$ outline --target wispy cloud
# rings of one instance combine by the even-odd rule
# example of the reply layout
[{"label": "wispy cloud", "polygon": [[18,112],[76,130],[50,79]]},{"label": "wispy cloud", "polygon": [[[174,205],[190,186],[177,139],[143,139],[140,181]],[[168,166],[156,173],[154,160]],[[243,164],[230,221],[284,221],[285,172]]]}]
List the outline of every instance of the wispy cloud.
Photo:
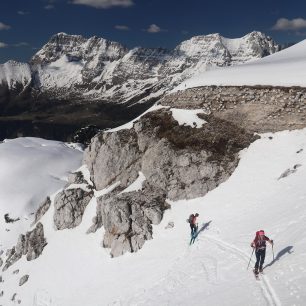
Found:
[{"label": "wispy cloud", "polygon": [[30,13],[26,11],[21,11],[21,10],[17,12],[17,14],[22,15],[27,15]]},{"label": "wispy cloud", "polygon": [[14,47],[28,47],[31,45],[29,43],[25,42],[21,42],[19,43],[13,44]]},{"label": "wispy cloud", "polygon": [[4,48],[8,47],[8,44],[1,42],[0,43],[0,48]]},{"label": "wispy cloud", "polygon": [[105,9],[113,7],[129,7],[133,5],[135,5],[134,4],[133,0],[71,0],[72,5],[73,4],[84,5],[100,9]]},{"label": "wispy cloud", "polygon": [[55,8],[56,7],[52,4],[48,4],[44,6],[44,9],[47,10],[51,10]]},{"label": "wispy cloud", "polygon": [[152,24],[145,30],[143,30],[149,33],[155,33],[164,32],[168,30],[163,29],[157,25],[156,24]]},{"label": "wispy cloud", "polygon": [[3,30],[8,30],[12,27],[1,22],[0,23],[0,31]]},{"label": "wispy cloud", "polygon": [[115,25],[115,27],[114,28],[118,30],[125,31],[129,31],[130,29],[128,26],[124,25]]},{"label": "wispy cloud", "polygon": [[298,30],[305,29],[306,27],[306,19],[301,18],[297,18],[290,20],[286,18],[279,18],[276,23],[272,28],[274,30],[284,31],[291,30]]}]

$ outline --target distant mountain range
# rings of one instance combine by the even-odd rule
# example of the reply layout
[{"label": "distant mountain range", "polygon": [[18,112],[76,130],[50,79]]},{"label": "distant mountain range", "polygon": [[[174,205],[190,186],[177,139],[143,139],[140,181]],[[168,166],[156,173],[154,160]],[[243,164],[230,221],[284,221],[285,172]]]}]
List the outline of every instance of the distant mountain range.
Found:
[{"label": "distant mountain range", "polygon": [[[93,124],[101,128],[112,127],[127,121],[141,112],[183,81],[202,72],[219,67],[237,65],[272,54],[280,50],[281,46],[275,43],[271,38],[260,32],[252,32],[241,38],[233,39],[224,38],[219,34],[212,34],[204,36],[197,36],[183,42],[172,50],[157,48],[135,48],[130,50],[119,43],[96,37],[87,39],[81,36],[58,33],[33,56],[29,63],[21,63],[10,61],[0,66],[0,127],[2,131],[0,138],[22,135],[30,135],[65,140],[76,130],[89,124]],[[52,125],[53,133],[49,132]]]}]

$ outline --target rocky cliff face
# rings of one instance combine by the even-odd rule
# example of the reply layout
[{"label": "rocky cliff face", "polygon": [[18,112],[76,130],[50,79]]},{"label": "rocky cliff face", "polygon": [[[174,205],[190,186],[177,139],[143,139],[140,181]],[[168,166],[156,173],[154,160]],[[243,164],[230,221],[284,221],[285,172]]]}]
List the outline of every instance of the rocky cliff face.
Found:
[{"label": "rocky cliff face", "polygon": [[0,137],[35,136],[64,140],[71,139],[72,134],[81,128],[90,124],[101,129],[117,126],[134,118],[145,110],[167,92],[186,79],[196,74],[218,66],[227,66],[239,64],[277,52],[280,48],[271,38],[259,32],[253,32],[239,39],[228,39],[216,34],[195,37],[183,42],[173,50],[167,50],[160,48],[135,48],[130,50],[118,43],[95,37],[87,39],[81,36],[62,33],[54,35],[50,40],[32,59],[29,64],[10,62],[0,66]]},{"label": "rocky cliff face", "polygon": [[267,132],[274,132],[289,129],[299,129],[304,127],[306,122],[306,89],[298,87],[289,87],[251,86],[206,86],[180,91],[166,96],[159,102],[163,105],[174,107],[191,109],[196,108],[201,108],[216,117],[230,122],[243,128],[248,131],[260,133]]}]

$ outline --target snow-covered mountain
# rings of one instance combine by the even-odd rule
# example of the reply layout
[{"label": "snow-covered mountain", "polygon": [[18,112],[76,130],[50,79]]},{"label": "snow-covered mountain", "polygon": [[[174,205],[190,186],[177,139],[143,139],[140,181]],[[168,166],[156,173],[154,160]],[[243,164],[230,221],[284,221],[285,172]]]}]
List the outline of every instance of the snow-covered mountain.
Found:
[{"label": "snow-covered mountain", "polygon": [[9,86],[18,83],[25,87],[33,79],[33,88],[39,93],[47,93],[50,98],[58,98],[65,99],[73,97],[80,100],[99,99],[120,102],[141,101],[158,96],[171,89],[187,78],[215,67],[236,65],[277,52],[280,47],[269,37],[259,32],[253,32],[239,39],[231,39],[225,38],[218,34],[194,37],[189,40],[183,42],[173,50],[140,48],[129,50],[119,43],[106,40],[102,38],[94,37],[87,39],[81,36],[62,33],[54,35],[46,45],[34,55],[29,65],[9,62],[1,66],[0,73],[0,82]]},{"label": "snow-covered mountain", "polygon": [[50,41],[32,58],[31,63],[39,89],[44,92],[52,91],[54,95],[67,96],[69,88],[69,93],[82,99],[85,95],[86,99],[93,98],[105,99],[120,102],[127,102],[134,98],[134,102],[164,93],[183,80],[189,77],[217,66],[227,66],[239,64],[274,53],[279,50],[279,46],[270,38],[259,32],[253,32],[239,39],[224,38],[219,34],[214,34],[194,37],[189,40],[183,42],[173,50],[138,48],[130,50],[118,43],[95,37],[86,39],[81,36],[60,33],[52,37]]},{"label": "snow-covered mountain", "polygon": [[254,86],[258,85],[265,86],[278,86],[291,87],[295,86],[306,87],[306,39],[300,42],[275,54],[241,65],[234,67],[219,68],[213,71],[208,71],[188,79],[178,86],[174,91],[181,90],[194,87],[215,85],[220,86]]}]

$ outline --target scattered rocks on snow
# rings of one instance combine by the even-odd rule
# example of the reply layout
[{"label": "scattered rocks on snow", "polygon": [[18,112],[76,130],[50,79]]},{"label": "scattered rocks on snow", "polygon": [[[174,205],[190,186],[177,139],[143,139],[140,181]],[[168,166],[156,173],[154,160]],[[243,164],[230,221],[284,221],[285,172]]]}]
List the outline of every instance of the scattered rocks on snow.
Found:
[{"label": "scattered rocks on snow", "polygon": [[169,229],[174,227],[174,222],[170,221],[165,228],[165,229]]},{"label": "scattered rocks on snow", "polygon": [[20,218],[15,218],[17,219],[10,218],[8,213],[4,215],[5,222],[8,223],[12,223],[16,222],[20,220]]},{"label": "scattered rocks on snow", "polygon": [[302,166],[301,164],[297,164],[295,165],[294,165],[292,169],[288,169],[283,172],[278,179],[279,180],[288,176],[296,172],[298,170],[296,169]]},{"label": "scattered rocks on snow", "polygon": [[13,274],[18,274],[19,273],[19,269],[15,270],[14,269]]}]

